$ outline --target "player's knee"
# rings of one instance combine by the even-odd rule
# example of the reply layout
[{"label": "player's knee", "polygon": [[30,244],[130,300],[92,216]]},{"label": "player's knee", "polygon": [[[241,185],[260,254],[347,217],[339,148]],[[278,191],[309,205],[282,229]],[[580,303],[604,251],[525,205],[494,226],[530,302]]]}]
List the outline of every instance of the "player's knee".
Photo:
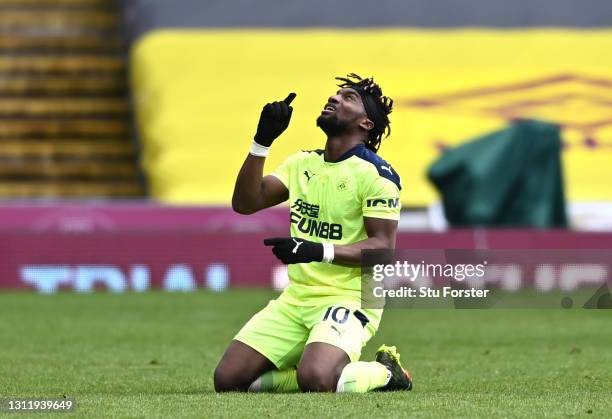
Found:
[{"label": "player's knee", "polygon": [[214,383],[215,391],[219,392],[230,391],[231,385],[231,378],[229,374],[223,369],[221,365],[218,365],[214,372]]},{"label": "player's knee", "polygon": [[335,392],[336,390],[338,378],[334,372],[335,371],[330,371],[322,366],[312,365],[300,365],[297,372],[298,385],[303,392]]},{"label": "player's knee", "polygon": [[244,383],[241,376],[238,372],[230,368],[226,368],[220,363],[214,371],[214,383],[215,391],[219,392],[240,391],[247,391],[249,383]]}]

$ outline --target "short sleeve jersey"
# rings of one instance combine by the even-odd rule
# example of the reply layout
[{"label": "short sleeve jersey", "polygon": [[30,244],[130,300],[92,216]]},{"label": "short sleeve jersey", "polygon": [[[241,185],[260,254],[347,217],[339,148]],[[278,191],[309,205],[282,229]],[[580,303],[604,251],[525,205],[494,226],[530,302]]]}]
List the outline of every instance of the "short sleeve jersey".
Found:
[{"label": "short sleeve jersey", "polygon": [[[322,243],[326,242],[342,245],[351,244],[368,238],[363,217],[400,220],[400,193],[401,185],[399,176],[387,162],[363,145],[359,145],[346,152],[337,162],[325,162],[322,150],[299,152],[287,158],[272,174],[284,184],[289,191],[290,215],[290,230],[291,236]],[[317,305],[337,301],[339,298],[360,303],[361,271],[359,267],[347,267],[333,264],[315,263],[289,265],[288,271],[290,284],[280,298],[294,305]]]}]

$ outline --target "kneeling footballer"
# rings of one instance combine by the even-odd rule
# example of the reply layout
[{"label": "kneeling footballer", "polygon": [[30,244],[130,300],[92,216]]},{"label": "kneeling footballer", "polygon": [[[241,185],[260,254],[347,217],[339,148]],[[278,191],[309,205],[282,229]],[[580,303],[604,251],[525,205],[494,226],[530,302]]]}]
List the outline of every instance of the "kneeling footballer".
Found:
[{"label": "kneeling footballer", "polygon": [[216,391],[296,392],[354,392],[408,390],[412,388],[412,376],[400,365],[400,357],[394,347],[381,346],[373,362],[359,361],[362,349],[379,327],[383,310],[361,308],[361,251],[365,249],[394,249],[400,212],[399,195],[401,186],[399,176],[391,166],[377,154],[381,142],[390,132],[389,116],[393,102],[372,79],[351,74],[344,78],[338,78],[340,89],[329,98],[316,122],[327,137],[324,150],[303,151],[290,156],[270,175],[263,177],[264,162],[273,141],[281,135],[289,125],[293,109],[290,105],[296,95],[292,92],[284,101],[269,103],[263,108],[252,147],[238,175],[232,202],[233,209],[242,214],[249,214],[290,200],[290,237],[270,238],[264,241],[278,259],[287,264],[290,283],[283,293],[250,319],[234,338],[215,370],[214,381]]}]

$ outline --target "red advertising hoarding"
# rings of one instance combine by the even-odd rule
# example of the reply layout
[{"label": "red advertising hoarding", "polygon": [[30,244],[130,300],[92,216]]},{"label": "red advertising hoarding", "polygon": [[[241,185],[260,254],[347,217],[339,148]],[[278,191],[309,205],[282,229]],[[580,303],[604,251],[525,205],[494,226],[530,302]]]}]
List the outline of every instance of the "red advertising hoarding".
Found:
[{"label": "red advertising hoarding", "polygon": [[[220,290],[235,286],[282,287],[286,280],[285,269],[262,243],[263,238],[288,234],[288,211],[284,208],[268,210],[253,216],[241,216],[226,208],[182,208],[132,204],[109,206],[52,206],[30,207],[11,206],[0,209],[0,288],[16,289],[25,288],[49,293],[64,289],[86,292],[101,289],[117,292],[147,290],[153,288],[186,291],[201,288]],[[408,249],[612,249],[612,233],[583,233],[566,231],[506,230],[459,230],[443,233],[419,232],[400,232],[396,247]],[[532,285],[526,277],[523,286]]]}]

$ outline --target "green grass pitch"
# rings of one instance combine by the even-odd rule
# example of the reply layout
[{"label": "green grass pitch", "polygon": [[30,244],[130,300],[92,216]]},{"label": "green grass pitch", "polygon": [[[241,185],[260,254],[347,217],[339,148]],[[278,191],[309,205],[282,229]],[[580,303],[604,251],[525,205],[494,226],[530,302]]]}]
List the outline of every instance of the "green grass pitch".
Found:
[{"label": "green grass pitch", "polygon": [[363,359],[371,360],[375,349],[382,343],[398,345],[403,361],[415,376],[415,390],[409,393],[329,394],[214,394],[211,374],[227,344],[242,324],[274,295],[269,291],[244,291],[217,293],[172,294],[160,292],[118,295],[105,294],[79,295],[70,293],[48,296],[20,293],[0,293],[0,397],[57,397],[65,395],[77,401],[75,416],[134,417],[377,417],[603,417],[612,415],[612,310],[387,310],[377,335],[364,351]]}]

